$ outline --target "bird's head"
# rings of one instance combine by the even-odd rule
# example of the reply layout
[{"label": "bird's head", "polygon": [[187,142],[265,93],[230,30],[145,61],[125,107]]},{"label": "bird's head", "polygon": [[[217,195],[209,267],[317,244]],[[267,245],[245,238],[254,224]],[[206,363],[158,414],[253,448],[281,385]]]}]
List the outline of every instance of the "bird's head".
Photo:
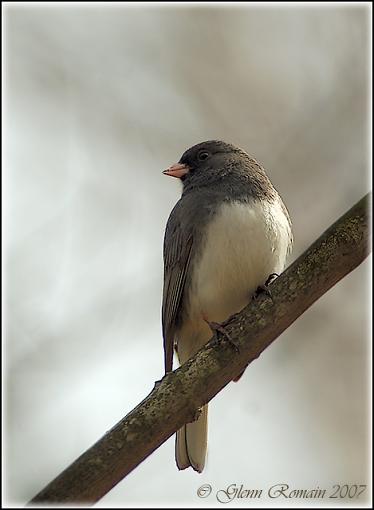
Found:
[{"label": "bird's head", "polygon": [[[200,143],[190,148],[183,154],[178,163],[172,165],[162,173],[181,179],[184,189],[205,186],[221,180],[238,169],[245,169],[247,165],[243,163],[250,160],[249,155],[240,148],[228,143],[221,141],[213,140]],[[242,163],[241,165],[236,163]]]}]

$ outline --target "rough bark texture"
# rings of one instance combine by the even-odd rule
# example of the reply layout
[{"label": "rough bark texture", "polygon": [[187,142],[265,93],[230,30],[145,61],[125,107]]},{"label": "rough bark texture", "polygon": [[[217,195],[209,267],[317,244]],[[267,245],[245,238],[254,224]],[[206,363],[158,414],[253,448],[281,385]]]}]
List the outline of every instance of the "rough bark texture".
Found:
[{"label": "rough bark texture", "polygon": [[271,297],[263,294],[226,323],[225,329],[231,340],[221,333],[217,333],[195,356],[181,367],[165,376],[142,402],[31,500],[30,504],[67,503],[95,503],[184,424],[193,420],[200,406],[208,402],[252,361],[310,306],[336,283],[360,264],[369,253],[369,193],[334,224],[271,285]]}]

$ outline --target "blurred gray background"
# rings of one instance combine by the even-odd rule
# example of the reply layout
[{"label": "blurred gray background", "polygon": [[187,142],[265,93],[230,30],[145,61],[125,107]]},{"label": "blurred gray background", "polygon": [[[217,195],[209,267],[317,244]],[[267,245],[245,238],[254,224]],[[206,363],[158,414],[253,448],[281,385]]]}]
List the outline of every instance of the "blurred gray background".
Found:
[{"label": "blurred gray background", "polygon": [[[5,271],[4,456],[6,503],[22,505],[143,399],[163,373],[163,359],[160,316],[162,285],[162,247],[165,222],[180,193],[180,183],[160,174],[190,146],[205,139],[223,139],[242,146],[263,164],[289,209],[294,224],[295,244],[291,261],[368,190],[368,48],[370,11],[367,5],[347,6],[153,5],[38,5],[5,6],[5,152],[4,181]],[[324,296],[252,364],[238,384],[231,383],[211,404],[208,464],[202,476],[190,471],[178,472],[174,463],[174,439],[170,439],[104,498],[97,506],[219,506],[214,493],[234,483],[259,490],[283,482],[296,489],[331,488],[335,484],[368,484],[369,268],[368,260]],[[212,496],[199,500],[195,490],[204,483],[213,485]],[[264,506],[297,505],[297,501],[262,498]],[[347,500],[324,500],[324,504],[350,504]],[[231,505],[241,507],[256,503],[236,500]]]}]

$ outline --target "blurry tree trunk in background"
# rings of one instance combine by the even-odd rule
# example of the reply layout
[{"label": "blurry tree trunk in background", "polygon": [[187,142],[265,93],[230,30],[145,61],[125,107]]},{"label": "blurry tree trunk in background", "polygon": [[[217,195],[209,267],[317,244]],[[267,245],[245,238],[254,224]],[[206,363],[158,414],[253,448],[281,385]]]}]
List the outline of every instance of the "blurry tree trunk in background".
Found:
[{"label": "blurry tree trunk in background", "polygon": [[276,338],[322,295],[363,261],[369,253],[369,193],[335,223],[271,285],[271,297],[262,295],[224,324],[231,341],[219,332],[190,360],[178,369],[166,375],[143,401],[94,445],[33,498],[30,504],[51,503],[95,503],[184,424],[193,420],[200,407],[209,401],[263,351]]}]

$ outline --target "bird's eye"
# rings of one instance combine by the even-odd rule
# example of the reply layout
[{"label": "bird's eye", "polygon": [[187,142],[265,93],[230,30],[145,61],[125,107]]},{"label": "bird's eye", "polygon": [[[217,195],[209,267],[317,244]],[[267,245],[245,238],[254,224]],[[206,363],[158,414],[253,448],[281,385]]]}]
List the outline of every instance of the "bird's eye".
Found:
[{"label": "bird's eye", "polygon": [[207,159],[208,159],[209,155],[210,156],[209,152],[208,152],[204,150],[203,150],[198,153],[198,157],[199,161],[203,161]]}]

